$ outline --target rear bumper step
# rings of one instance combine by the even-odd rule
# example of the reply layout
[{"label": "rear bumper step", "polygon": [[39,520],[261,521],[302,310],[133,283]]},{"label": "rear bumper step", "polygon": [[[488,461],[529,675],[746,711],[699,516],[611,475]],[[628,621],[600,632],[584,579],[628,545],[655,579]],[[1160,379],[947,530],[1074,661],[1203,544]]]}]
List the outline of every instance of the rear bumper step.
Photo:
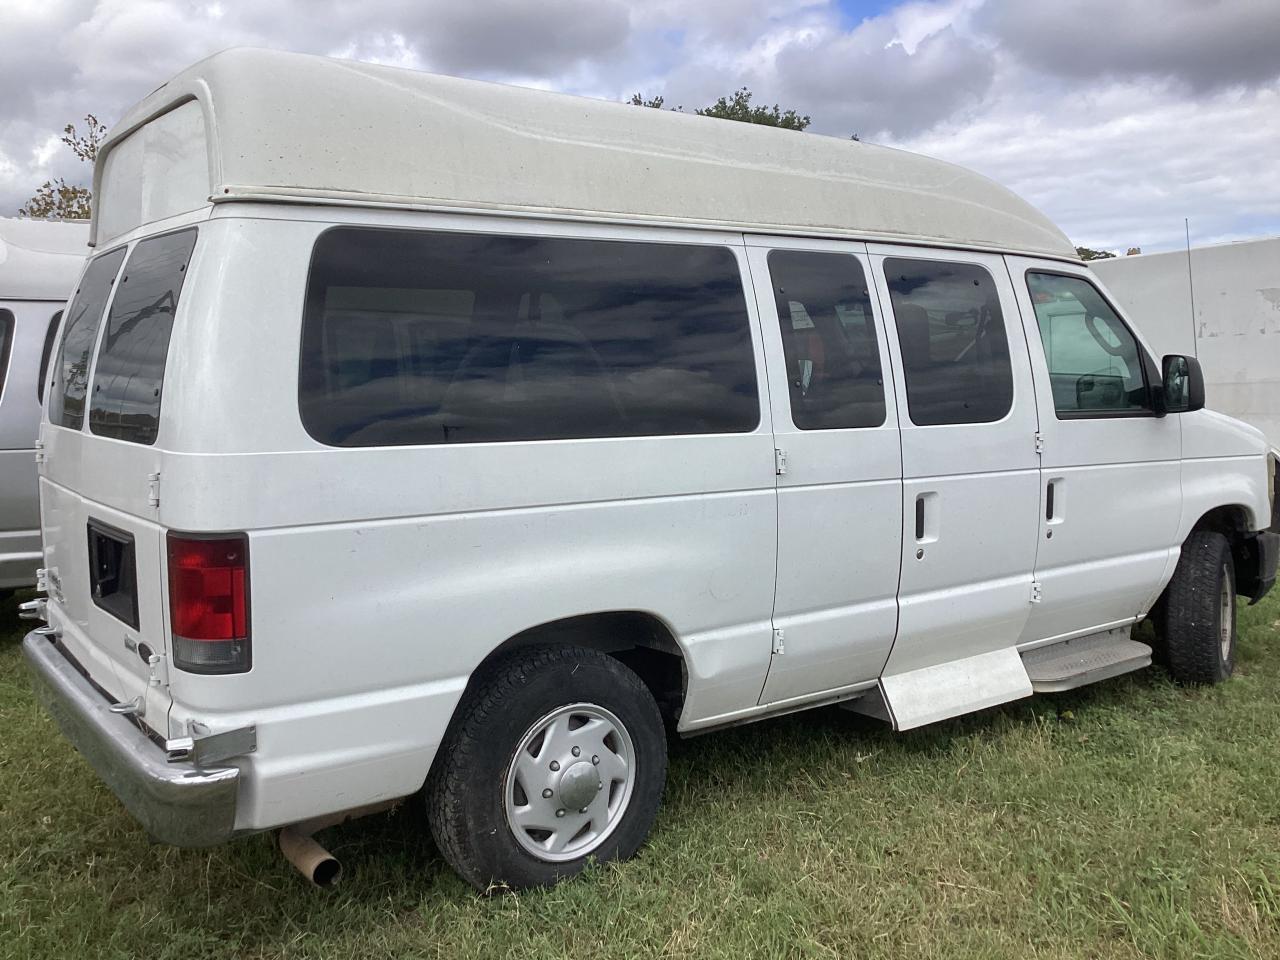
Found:
[{"label": "rear bumper step", "polygon": [[88,682],[55,644],[34,630],[23,639],[23,653],[32,672],[36,696],[80,753],[154,839],[180,847],[203,847],[215,845],[233,837],[240,772],[236,767],[198,767],[188,762],[169,762],[163,749],[151,740],[127,718],[111,712],[111,704]]},{"label": "rear bumper step", "polygon": [[1031,650],[1022,654],[1022,660],[1035,692],[1061,692],[1147,667],[1152,662],[1152,650],[1148,645],[1129,639],[1129,627],[1074,639]]}]

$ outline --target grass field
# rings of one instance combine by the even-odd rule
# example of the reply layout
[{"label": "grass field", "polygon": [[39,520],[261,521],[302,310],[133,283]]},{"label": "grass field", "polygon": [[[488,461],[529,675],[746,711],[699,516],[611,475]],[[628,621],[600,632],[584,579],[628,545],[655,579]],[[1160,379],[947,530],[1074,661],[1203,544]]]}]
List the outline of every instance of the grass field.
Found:
[{"label": "grass field", "polygon": [[19,650],[20,627],[11,601],[0,607],[0,955],[7,957],[505,957],[856,957],[1280,957],[1280,647],[1276,632],[1280,601],[1242,609],[1238,677],[1218,689],[1178,689],[1154,669],[1067,695],[1041,697],[901,735],[834,708],[672,744],[671,779],[655,833],[636,859],[547,891],[480,899],[454,877],[437,856],[415,805],[320,835],[345,864],[343,883],[335,892],[314,892],[280,857],[270,836],[249,837],[208,853],[153,846],[32,701]]}]

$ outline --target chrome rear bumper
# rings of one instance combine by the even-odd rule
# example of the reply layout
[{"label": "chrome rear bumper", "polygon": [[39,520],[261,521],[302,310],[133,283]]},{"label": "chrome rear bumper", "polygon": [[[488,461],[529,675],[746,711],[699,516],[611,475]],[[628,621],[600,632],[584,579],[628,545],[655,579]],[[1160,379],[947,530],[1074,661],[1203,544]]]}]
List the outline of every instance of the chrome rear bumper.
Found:
[{"label": "chrome rear bumper", "polygon": [[31,669],[36,696],[80,753],[154,839],[180,847],[204,847],[220,843],[233,836],[240,771],[234,767],[198,767],[188,762],[168,762],[166,753],[127,718],[110,712],[110,705],[53,642],[34,631],[23,638],[23,654]]}]

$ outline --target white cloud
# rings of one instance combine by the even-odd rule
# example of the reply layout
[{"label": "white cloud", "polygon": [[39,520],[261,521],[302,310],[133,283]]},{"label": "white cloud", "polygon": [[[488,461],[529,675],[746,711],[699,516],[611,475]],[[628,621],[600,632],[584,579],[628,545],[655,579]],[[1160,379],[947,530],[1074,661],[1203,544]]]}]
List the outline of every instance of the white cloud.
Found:
[{"label": "white cloud", "polygon": [[1000,41],[1005,49],[1022,57],[1029,66],[1089,82],[1100,77],[1146,77],[1173,78],[1199,90],[1232,84],[1262,82],[1275,77],[1278,70],[1277,53],[1280,48],[1280,10],[1274,0],[1078,0],[1052,3],[1029,3],[1024,0],[988,0],[976,20]]},{"label": "white cloud", "polygon": [[956,114],[923,133],[891,140],[895,145],[948,159],[979,171],[1008,186],[1050,214],[1078,244],[1121,251],[1136,245],[1148,252],[1182,245],[1184,217],[1190,219],[1192,241],[1204,243],[1280,232],[1280,63],[1269,81],[1254,85],[1237,84],[1190,94],[1186,77],[1149,78],[1136,71],[1131,78],[1081,84],[1065,78],[1046,77],[1003,49],[997,47],[994,83],[980,108]]}]

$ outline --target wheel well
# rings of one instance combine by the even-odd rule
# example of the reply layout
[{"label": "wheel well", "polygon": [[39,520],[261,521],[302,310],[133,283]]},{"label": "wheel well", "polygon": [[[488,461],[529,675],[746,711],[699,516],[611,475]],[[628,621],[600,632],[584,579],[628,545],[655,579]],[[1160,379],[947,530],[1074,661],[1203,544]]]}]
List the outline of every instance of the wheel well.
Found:
[{"label": "wheel well", "polygon": [[1202,516],[1194,525],[1193,530],[1206,530],[1221,533],[1228,539],[1235,569],[1237,591],[1243,594],[1249,594],[1257,578],[1259,569],[1259,556],[1253,539],[1248,513],[1240,504],[1216,507]]},{"label": "wheel well", "polygon": [[490,653],[471,674],[464,697],[493,664],[517,649],[533,645],[568,644],[595,649],[614,657],[634,671],[650,690],[664,715],[673,719],[679,716],[687,687],[687,673],[682,649],[669,627],[653,614],[640,611],[607,611],[564,618],[529,628],[507,639]]},{"label": "wheel well", "polygon": [[1248,516],[1244,507],[1237,505],[1225,505],[1214,508],[1203,515],[1191,529],[1216,531],[1224,534],[1233,545],[1248,532]]}]

